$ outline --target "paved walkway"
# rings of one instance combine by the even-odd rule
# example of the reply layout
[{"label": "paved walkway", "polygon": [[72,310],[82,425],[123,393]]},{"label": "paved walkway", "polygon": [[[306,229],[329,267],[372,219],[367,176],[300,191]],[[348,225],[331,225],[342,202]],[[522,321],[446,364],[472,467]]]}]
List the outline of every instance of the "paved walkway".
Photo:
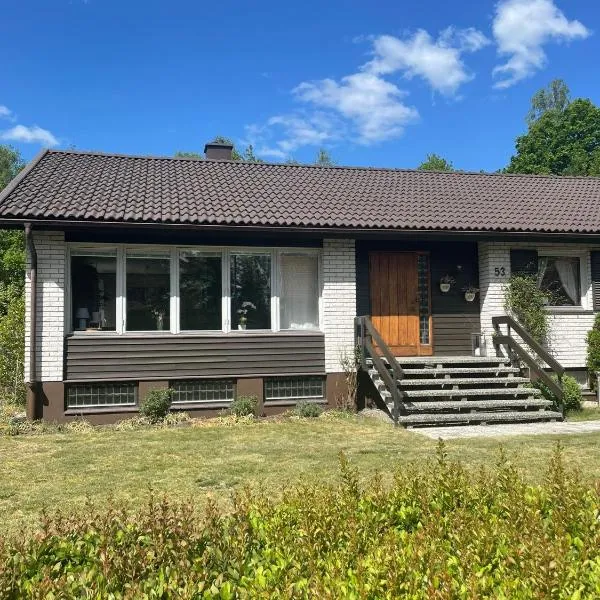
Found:
[{"label": "paved walkway", "polygon": [[530,423],[512,424],[474,425],[464,426],[442,427],[412,428],[407,431],[435,439],[453,439],[477,437],[494,437],[524,435],[550,435],[554,434],[563,435],[600,432],[600,420],[598,421]]}]

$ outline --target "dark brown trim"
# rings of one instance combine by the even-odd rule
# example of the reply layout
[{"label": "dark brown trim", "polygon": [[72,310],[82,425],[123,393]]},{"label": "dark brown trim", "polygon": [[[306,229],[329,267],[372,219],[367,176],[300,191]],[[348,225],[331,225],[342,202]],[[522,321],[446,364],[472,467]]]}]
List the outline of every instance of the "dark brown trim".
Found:
[{"label": "dark brown trim", "polygon": [[523,230],[523,231],[448,229],[426,229],[372,228],[345,226],[337,227],[266,225],[250,225],[244,224],[230,225],[216,224],[212,225],[185,223],[118,221],[103,221],[56,219],[6,218],[0,218],[0,227],[17,227],[29,222],[42,229],[51,230],[59,230],[84,227],[88,228],[105,227],[143,229],[167,229],[201,231],[236,232],[256,232],[260,233],[275,232],[289,234],[319,234],[329,237],[356,237],[369,239],[389,239],[416,238],[438,240],[459,238],[463,241],[485,240],[520,241],[524,238],[528,240],[549,240],[566,238],[568,243],[576,243],[592,239],[600,244],[600,232],[576,232],[566,231],[544,232]]}]

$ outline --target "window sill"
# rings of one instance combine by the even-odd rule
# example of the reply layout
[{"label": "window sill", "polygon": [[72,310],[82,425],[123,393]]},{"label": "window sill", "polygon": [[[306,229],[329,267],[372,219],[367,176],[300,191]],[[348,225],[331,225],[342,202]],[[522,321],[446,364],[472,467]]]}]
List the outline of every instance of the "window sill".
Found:
[{"label": "window sill", "polygon": [[173,403],[170,410],[180,412],[203,410],[216,410],[229,409],[232,401],[217,401],[213,402],[200,402],[178,403]]},{"label": "window sill", "polygon": [[75,416],[99,414],[124,413],[135,413],[139,412],[139,407],[136,405],[115,405],[113,406],[91,407],[83,407],[79,408],[71,407],[66,409],[64,413],[67,416]]},{"label": "window sill", "polygon": [[313,404],[326,405],[328,401],[324,398],[289,398],[291,399],[269,400],[264,400],[264,407],[296,406],[297,404],[301,402]]},{"label": "window sill", "polygon": [[305,336],[324,335],[323,330],[282,330],[278,331],[266,330],[233,330],[229,332],[217,331],[187,331],[178,333],[164,332],[126,332],[122,333],[104,331],[102,332],[86,332],[80,331],[67,333],[66,338],[106,337],[129,338],[170,338],[175,337],[179,338],[190,337],[252,337],[288,335],[295,336]]}]

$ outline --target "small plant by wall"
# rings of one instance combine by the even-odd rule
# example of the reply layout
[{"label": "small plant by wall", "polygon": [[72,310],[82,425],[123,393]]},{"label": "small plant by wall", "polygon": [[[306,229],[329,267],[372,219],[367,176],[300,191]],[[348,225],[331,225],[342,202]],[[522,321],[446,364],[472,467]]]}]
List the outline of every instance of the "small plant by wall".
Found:
[{"label": "small plant by wall", "polygon": [[164,419],[169,412],[171,406],[173,389],[157,389],[149,391],[140,407],[140,412],[142,416],[147,418],[151,423],[156,423]]},{"label": "small plant by wall", "polygon": [[258,398],[255,396],[239,396],[230,404],[230,413],[238,417],[254,416],[256,414],[258,405]]},{"label": "small plant by wall", "polygon": [[537,341],[542,344],[546,343],[549,331],[549,317],[546,307],[549,301],[548,294],[538,288],[536,277],[524,275],[513,275],[509,280],[505,288],[504,302],[506,311],[518,321],[533,337]]},{"label": "small plant by wall", "polygon": [[321,406],[313,402],[301,401],[303,402],[298,402],[294,411],[297,416],[307,418],[315,418],[320,416],[323,412]]},{"label": "small plant by wall", "polygon": [[357,345],[352,356],[347,353],[340,354],[340,365],[344,374],[346,389],[341,395],[336,395],[336,407],[341,410],[350,411],[355,411],[357,407],[358,377],[358,366],[360,363],[360,349]]},{"label": "small plant by wall", "polygon": [[[563,375],[562,380],[562,385],[564,397],[562,403],[566,412],[578,411],[581,410],[583,397],[581,389],[576,379],[568,375]],[[558,399],[549,389],[545,384],[538,380],[532,384],[541,391],[544,398],[553,402],[556,408],[560,408],[560,403]],[[552,379],[558,380],[554,374]]]},{"label": "small plant by wall", "polygon": [[596,372],[600,372],[600,314],[597,314],[594,323],[593,328],[587,333],[587,359],[586,363],[589,374],[590,384],[591,389],[596,389],[597,385]]}]

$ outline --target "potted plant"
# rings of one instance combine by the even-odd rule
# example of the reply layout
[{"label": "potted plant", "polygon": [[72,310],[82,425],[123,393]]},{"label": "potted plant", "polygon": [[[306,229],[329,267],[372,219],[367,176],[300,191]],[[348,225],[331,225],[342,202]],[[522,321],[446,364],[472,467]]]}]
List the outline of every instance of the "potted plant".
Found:
[{"label": "potted plant", "polygon": [[249,310],[256,310],[256,306],[251,302],[245,301],[241,303],[241,308],[237,310],[239,316],[238,323],[238,330],[245,330],[247,323],[247,317]]},{"label": "potted plant", "polygon": [[464,294],[466,302],[473,302],[475,298],[477,293],[479,292],[479,288],[476,287],[470,284],[464,288],[463,289]]},{"label": "potted plant", "polygon": [[456,283],[456,280],[451,276],[447,274],[441,278],[440,283],[440,289],[442,293],[446,293],[450,291],[451,287]]}]

